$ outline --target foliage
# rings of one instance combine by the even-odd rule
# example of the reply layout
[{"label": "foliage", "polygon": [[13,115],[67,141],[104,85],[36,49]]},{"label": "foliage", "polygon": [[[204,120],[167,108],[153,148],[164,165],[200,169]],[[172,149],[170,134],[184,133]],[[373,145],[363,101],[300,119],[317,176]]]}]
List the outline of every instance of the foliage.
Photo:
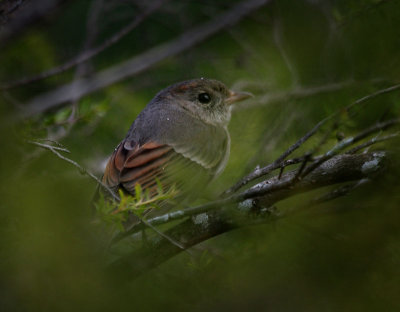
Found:
[{"label": "foliage", "polygon": [[166,190],[164,188],[159,180],[157,180],[157,187],[155,191],[150,194],[150,190],[148,189],[143,190],[140,184],[135,184],[135,195],[133,196],[125,193],[121,190],[119,190],[119,195],[120,201],[118,202],[112,201],[105,199],[103,194],[101,192],[99,200],[95,203],[98,218],[112,228],[116,227],[121,232],[125,231],[124,224],[132,213],[140,219],[145,217],[147,213],[154,209],[161,209],[160,205],[174,205],[174,199],[178,193],[175,186],[173,185]]},{"label": "foliage", "polygon": [[[337,1],[287,0],[272,1],[180,53],[163,59],[149,68],[106,87],[24,119],[17,120],[34,98],[46,102],[40,97],[69,83],[86,79],[86,86],[90,86],[97,74],[161,44],[179,37],[184,33],[219,16],[241,1],[166,1],[134,29],[114,44],[88,60],[58,74],[27,84],[5,90],[1,86],[19,79],[47,71],[101,45],[143,12],[152,1],[77,1],[69,0],[34,23],[22,25],[0,48],[0,267],[0,311],[56,311],[61,310],[108,311],[134,309],[141,311],[215,311],[234,310],[313,311],[399,311],[399,282],[400,241],[398,181],[399,173],[399,139],[394,139],[369,148],[370,151],[389,149],[394,156],[390,169],[383,177],[340,198],[313,206],[306,204],[323,193],[332,191],[331,186],[277,203],[276,210],[289,211],[301,207],[300,211],[286,218],[267,224],[243,228],[211,239],[180,254],[128,284],[120,282],[121,272],[104,269],[110,259],[106,248],[111,238],[100,234],[93,222],[91,203],[97,184],[48,151],[26,143],[27,140],[49,139],[59,141],[72,153],[67,155],[98,176],[102,175],[104,162],[124,136],[131,123],[151,98],[161,89],[175,82],[196,77],[207,77],[219,79],[235,90],[254,92],[254,100],[234,108],[229,128],[232,144],[228,166],[221,176],[210,184],[207,192],[199,192],[196,204],[208,202],[256,167],[270,163],[321,120],[363,97],[399,83],[400,63],[400,2],[395,0],[341,0]],[[296,157],[314,148],[323,140],[333,147],[342,137],[350,137],[377,122],[400,117],[400,93],[396,90],[370,99],[353,112],[342,110],[336,129],[325,139],[326,127],[292,156]],[[171,200],[175,191],[159,189],[154,203],[142,189],[134,199],[121,194],[122,202],[117,205],[101,199],[97,208],[102,224],[119,224],[119,233],[128,213],[147,218],[143,212],[158,205],[158,200]],[[118,252],[124,253],[136,248],[146,248],[146,241],[137,237],[164,239],[150,228],[125,242]],[[16,20],[22,11],[21,7],[12,14]],[[0,39],[4,29],[3,23],[0,27]]]}]

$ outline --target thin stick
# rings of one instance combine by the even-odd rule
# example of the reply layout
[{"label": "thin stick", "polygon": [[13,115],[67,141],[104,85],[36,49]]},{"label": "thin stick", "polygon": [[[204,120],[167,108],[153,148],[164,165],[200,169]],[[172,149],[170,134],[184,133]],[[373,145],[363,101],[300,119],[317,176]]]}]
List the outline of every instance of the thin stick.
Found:
[{"label": "thin stick", "polygon": [[55,146],[50,146],[50,145],[37,142],[31,141],[27,141],[27,143],[35,145],[39,147],[45,148],[46,149],[50,149],[50,147],[55,150],[62,152],[71,153],[69,150],[63,147]]},{"label": "thin stick", "polygon": [[[112,197],[117,201],[120,201],[120,197],[117,195],[106,185],[93,174],[83,167],[76,162],[60,154],[58,151],[69,152],[67,149],[53,146],[32,141],[26,141],[29,143],[45,149],[49,150],[61,159],[71,164],[77,168],[82,173],[87,175],[93,179],[102,187],[109,192]],[[156,228],[151,224],[142,218],[138,219],[146,226],[150,228],[158,234],[176,246],[183,250],[187,249],[183,245],[167,235],[163,233]]]},{"label": "thin stick", "polygon": [[52,108],[57,107],[69,101],[75,97],[80,97],[110,85],[144,71],[150,68],[164,59],[178,54],[190,48],[226,27],[236,23],[251,12],[260,7],[270,2],[272,0],[245,0],[240,2],[227,11],[207,22],[191,29],[172,40],[154,47],[143,53],[95,74],[90,78],[84,79],[80,79],[73,84],[71,83],[61,86],[52,91],[37,96],[28,102],[25,106],[24,110],[20,112],[21,117],[28,117],[48,110]]},{"label": "thin stick", "polygon": [[[360,180],[340,187],[333,190],[327,193],[321,195],[311,200],[305,207],[306,208],[314,204],[318,204],[330,201],[339,197],[340,197],[344,196],[348,194],[356,188],[370,182],[369,178],[364,178]],[[301,210],[303,209],[299,209],[299,211]]]},{"label": "thin stick", "polygon": [[301,138],[291,146],[280,156],[272,163],[260,169],[257,169],[248,175],[243,178],[230,188],[223,193],[224,195],[231,194],[235,192],[242,187],[252,181],[256,179],[266,175],[274,170],[282,167],[282,162],[292,153],[297,149],[313,135],[319,130],[321,126],[333,116],[330,116],[322,120]]},{"label": "thin stick", "polygon": [[[175,220],[180,220],[204,213],[208,214],[215,210],[228,209],[235,203],[241,203],[247,199],[261,198],[265,197],[269,206],[298,192],[303,192],[308,189],[313,189],[333,184],[350,181],[355,179],[366,178],[371,173],[361,169],[364,164],[372,159],[379,161],[374,162],[376,171],[381,168],[381,163],[380,159],[386,159],[384,152],[376,156],[373,152],[368,154],[352,155],[337,155],[334,159],[334,165],[330,164],[320,170],[316,170],[300,180],[293,179],[298,174],[298,170],[294,170],[283,175],[280,181],[276,176],[262,182],[239,194],[235,194],[229,197],[204,204],[172,212],[146,220],[148,223],[154,226],[169,223]],[[120,233],[113,239],[112,244],[116,243],[124,238],[140,231],[144,228],[144,224],[138,224],[126,232]],[[238,211],[244,211],[239,206]],[[245,210],[250,212],[250,209]],[[346,174],[341,173],[346,172]]]},{"label": "thin stick", "polygon": [[399,132],[395,133],[385,136],[378,138],[380,137],[375,137],[370,140],[363,143],[353,148],[346,152],[346,154],[353,154],[362,149],[370,146],[379,142],[381,142],[389,140],[395,138],[399,136]]},{"label": "thin stick", "polygon": [[166,0],[157,1],[152,5],[144,12],[135,19],[129,24],[104,42],[100,45],[96,47],[86,51],[80,54],[76,57],[68,61],[63,64],[41,73],[33,76],[20,79],[6,83],[0,85],[0,90],[5,90],[13,88],[31,83],[59,74],[80,64],[87,61],[92,58],[96,56],[108,48],[116,43],[133,30],[143,22],[146,18],[157,10]]},{"label": "thin stick", "polygon": [[28,141],[29,144],[32,144],[45,149],[49,150],[58,157],[63,160],[71,164],[77,168],[80,172],[80,173],[84,174],[88,176],[94,180],[113,197],[115,200],[120,201],[120,199],[118,195],[117,195],[106,185],[98,178],[93,174],[83,167],[76,162],[64,156],[57,151],[65,151],[62,148],[49,145],[31,141]]},{"label": "thin stick", "polygon": [[[256,179],[266,175],[274,170],[282,167],[282,161],[286,158],[308,140],[312,136],[329,120],[339,115],[343,110],[342,108],[331,115],[327,117],[322,120],[313,128],[295,143],[291,146],[279,157],[272,163],[262,168],[258,168],[240,180],[235,184],[224,192],[222,195],[227,195],[231,194],[235,192],[250,182]],[[348,111],[354,108],[354,107],[380,95],[388,93],[400,89],[400,84],[397,84],[390,87],[383,89],[377,91],[371,94],[365,96],[357,100],[343,109]]]},{"label": "thin stick", "polygon": [[400,119],[394,119],[384,122],[380,122],[363,131],[357,135],[353,137],[346,138],[340,142],[327,152],[319,159],[306,168],[301,176],[304,177],[318,167],[324,162],[325,162],[336,155],[341,151],[355,143],[361,140],[378,131],[385,130],[395,125],[400,123]]},{"label": "thin stick", "polygon": [[355,106],[365,102],[380,95],[392,92],[393,91],[400,89],[400,84],[396,84],[387,88],[379,90],[371,94],[365,96],[357,100],[353,103],[346,107],[347,110],[349,110]]},{"label": "thin stick", "polygon": [[150,228],[158,234],[169,241],[171,243],[179,248],[183,250],[186,250],[185,246],[184,246],[179,242],[175,240],[169,236],[165,234],[159,230],[157,228],[147,221],[141,218],[140,221],[146,226]]}]

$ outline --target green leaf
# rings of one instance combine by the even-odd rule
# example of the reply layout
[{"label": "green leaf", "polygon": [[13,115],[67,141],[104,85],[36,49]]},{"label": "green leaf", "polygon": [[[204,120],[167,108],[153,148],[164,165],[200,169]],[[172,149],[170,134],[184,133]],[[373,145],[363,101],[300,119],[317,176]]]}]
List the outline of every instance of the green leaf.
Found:
[{"label": "green leaf", "polygon": [[142,199],[142,188],[140,184],[138,183],[136,183],[135,186],[135,196],[138,201],[141,199]]}]

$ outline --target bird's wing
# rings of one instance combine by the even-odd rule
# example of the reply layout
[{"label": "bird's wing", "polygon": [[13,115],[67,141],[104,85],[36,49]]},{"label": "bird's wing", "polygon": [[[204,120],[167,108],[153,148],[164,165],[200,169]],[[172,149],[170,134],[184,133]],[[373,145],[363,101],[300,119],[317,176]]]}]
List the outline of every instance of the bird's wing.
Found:
[{"label": "bird's wing", "polygon": [[[136,143],[129,142],[129,145],[124,139],[115,150],[108,162],[102,181],[116,192],[120,187],[129,193],[134,194],[135,190],[135,186],[138,182],[143,189],[149,189],[151,195],[157,188],[157,178],[163,186],[168,186],[175,182],[179,187],[183,184],[191,185],[199,184],[196,180],[209,179],[213,173],[210,169],[206,158],[200,154],[201,150],[196,152],[200,155],[193,154],[197,151],[192,149],[190,154],[194,158],[186,157],[181,153],[176,151],[172,146],[151,142],[140,145]],[[198,159],[205,159],[199,162]]]}]

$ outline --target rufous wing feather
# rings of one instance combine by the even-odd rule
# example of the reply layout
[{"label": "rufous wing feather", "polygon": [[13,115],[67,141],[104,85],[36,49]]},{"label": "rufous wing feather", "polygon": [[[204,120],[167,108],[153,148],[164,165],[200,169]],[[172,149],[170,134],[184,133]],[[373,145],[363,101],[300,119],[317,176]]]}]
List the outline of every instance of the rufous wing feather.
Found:
[{"label": "rufous wing feather", "polygon": [[157,188],[157,179],[164,186],[169,186],[174,184],[180,188],[185,189],[184,185],[196,185],[199,180],[206,178],[208,181],[211,176],[210,170],[204,168],[196,162],[178,153],[170,146],[153,142],[149,142],[142,145],[130,143],[128,150],[125,146],[125,141],[122,141],[115,150],[108,162],[102,181],[115,191],[121,189],[133,195],[135,191],[135,186],[138,182],[143,189],[149,189],[151,194],[155,192]]}]

